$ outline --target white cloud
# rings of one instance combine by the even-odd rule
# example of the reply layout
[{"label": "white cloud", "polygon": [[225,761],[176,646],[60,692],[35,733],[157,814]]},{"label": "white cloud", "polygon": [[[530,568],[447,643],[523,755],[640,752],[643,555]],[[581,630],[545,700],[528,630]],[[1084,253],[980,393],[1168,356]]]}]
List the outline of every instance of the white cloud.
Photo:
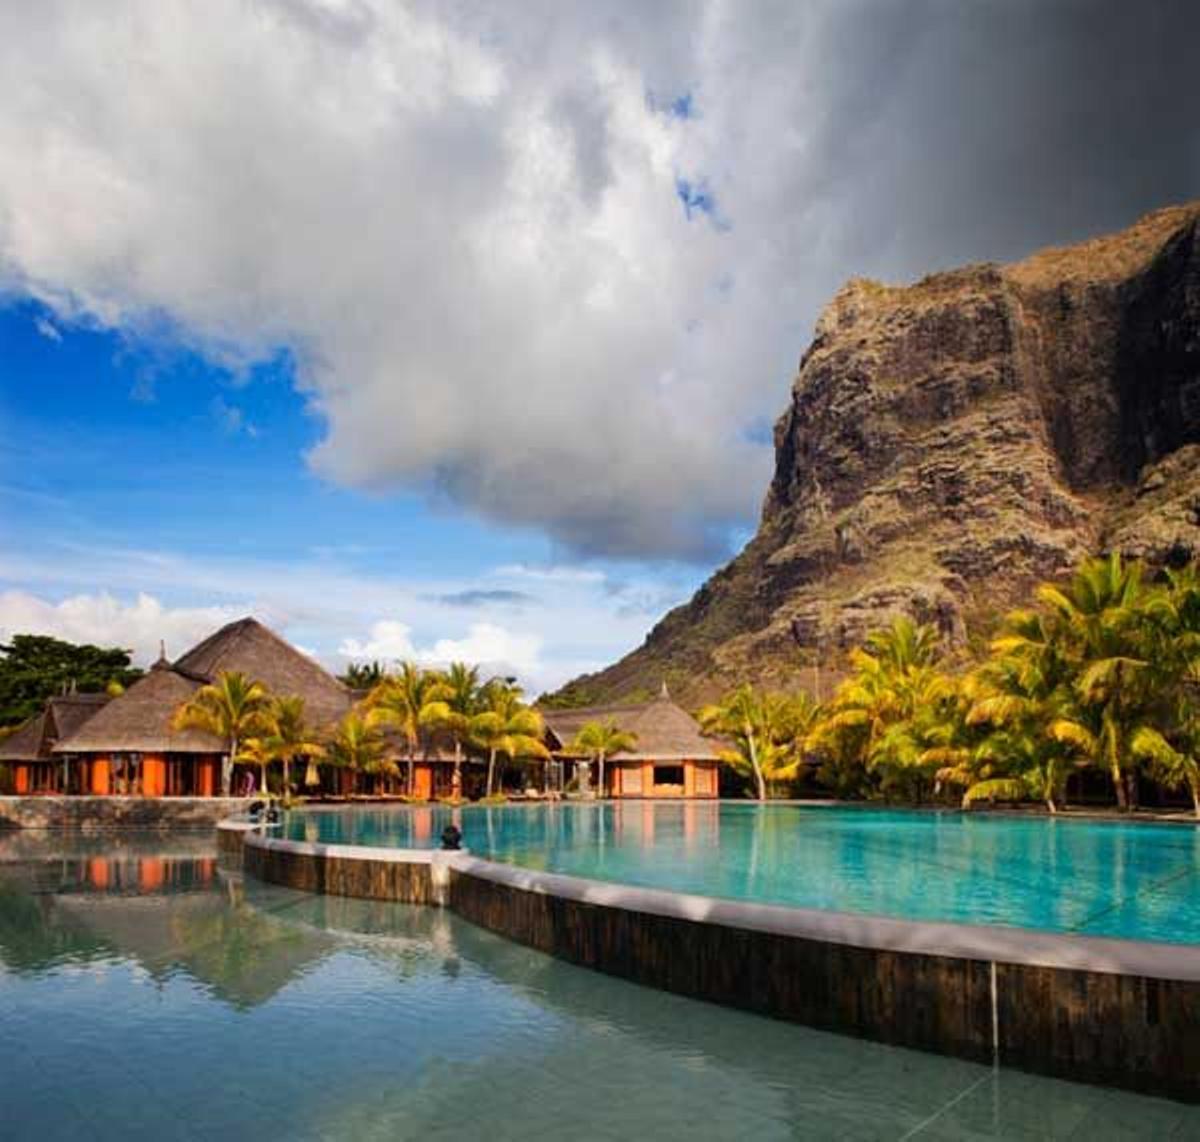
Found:
[{"label": "white cloud", "polygon": [[54,324],[44,316],[38,316],[35,320],[34,324],[38,333],[45,338],[60,343],[63,339],[62,334]]},{"label": "white cloud", "polygon": [[526,680],[527,684],[535,686],[546,679],[547,667],[542,658],[543,639],[536,634],[515,632],[492,622],[471,623],[463,638],[439,638],[430,645],[418,646],[413,642],[411,626],[392,620],[382,620],[371,624],[369,636],[363,641],[353,638],[343,639],[338,653],[352,660],[392,662],[410,659],[430,667],[444,667],[456,660],[479,665],[484,674],[514,674]]},{"label": "white cloud", "polygon": [[72,595],[55,604],[22,590],[0,591],[0,634],[5,638],[17,633],[35,633],[51,635],[72,642],[121,647],[132,650],[135,663],[146,666],[157,658],[161,641],[165,643],[168,657],[175,658],[218,627],[246,613],[245,608],[213,606],[168,608],[151,595],[138,594],[132,602],[123,603],[109,593]]},{"label": "white cloud", "polygon": [[371,625],[369,636],[363,641],[353,638],[345,638],[339,646],[339,654],[347,658],[357,660],[378,660],[384,662],[412,659],[416,656],[416,650],[411,638],[411,627],[403,623],[390,620],[381,620]]}]

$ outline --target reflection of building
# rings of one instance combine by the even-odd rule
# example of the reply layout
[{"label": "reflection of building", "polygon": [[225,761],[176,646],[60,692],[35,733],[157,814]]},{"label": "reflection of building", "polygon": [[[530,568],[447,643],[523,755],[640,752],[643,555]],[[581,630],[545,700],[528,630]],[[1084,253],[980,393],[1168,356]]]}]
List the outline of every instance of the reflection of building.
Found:
[{"label": "reflection of building", "polygon": [[584,759],[571,747],[580,729],[590,722],[614,722],[620,730],[636,735],[636,744],[631,750],[619,752],[605,761],[605,795],[620,798],[677,797],[696,798],[717,797],[719,756],[716,743],[703,736],[695,719],[671,700],[665,689],[651,702],[632,705],[542,710],[547,729],[547,744],[557,760],[577,770]]},{"label": "reflection of building", "polygon": [[228,624],[171,663],[163,657],[122,695],[109,699],[102,695],[70,695],[49,700],[46,709],[8,738],[0,749],[0,760],[13,764],[16,793],[42,792],[158,796],[212,796],[219,792],[221,759],[228,746],[223,740],[200,730],[174,730],[171,720],[178,709],[202,686],[226,671],[238,671],[264,684],[273,694],[303,696],[309,721],[316,727],[328,726],[347,712],[356,696],[315,662],[252,618]]}]

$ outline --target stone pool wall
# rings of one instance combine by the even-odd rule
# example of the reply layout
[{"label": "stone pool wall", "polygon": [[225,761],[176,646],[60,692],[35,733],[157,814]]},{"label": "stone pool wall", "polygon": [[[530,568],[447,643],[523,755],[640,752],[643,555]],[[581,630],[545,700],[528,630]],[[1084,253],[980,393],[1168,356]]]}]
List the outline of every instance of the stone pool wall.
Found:
[{"label": "stone pool wall", "polygon": [[469,921],[539,951],[645,985],[858,1037],[1046,1074],[1200,1102],[1200,955],[1192,948],[953,924],[930,924],[707,899],[531,871],[455,853],[305,844],[241,833],[245,870],[261,879],[312,892],[451,907]]},{"label": "stone pool wall", "polygon": [[113,796],[0,796],[0,828],[55,829],[94,832],[123,829],[149,829],[212,828],[218,822],[245,807],[244,799],[213,797],[187,797],[153,798]]},{"label": "stone pool wall", "polygon": [[243,870],[265,881],[308,892],[422,905],[443,903],[443,894],[436,891],[431,873],[431,853],[427,851],[377,850],[366,856],[334,855],[321,851],[327,847],[298,842],[278,841],[262,844],[262,839],[242,834],[244,841],[242,860]]}]

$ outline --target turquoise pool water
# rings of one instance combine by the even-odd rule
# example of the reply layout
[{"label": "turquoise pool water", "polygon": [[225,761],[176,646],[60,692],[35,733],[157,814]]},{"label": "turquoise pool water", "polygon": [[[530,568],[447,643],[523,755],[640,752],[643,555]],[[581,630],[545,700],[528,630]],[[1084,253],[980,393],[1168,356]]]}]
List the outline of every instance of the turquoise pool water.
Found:
[{"label": "turquoise pool water", "polygon": [[609,881],[753,901],[917,919],[990,924],[1200,945],[1200,829],[1185,826],[819,806],[631,802],[495,807],[308,810],[288,815],[283,833],[292,839],[406,847],[433,847],[445,824],[456,820],[472,853],[529,867]]},{"label": "turquoise pool water", "polygon": [[506,1140],[753,1139],[1179,1139],[1200,1137],[1200,1109],[835,1036],[649,990],[556,961],[483,932],[441,910],[311,896],[253,882],[219,867],[210,838],[76,841],[0,835],[0,1136],[7,1142],[186,1140]]}]

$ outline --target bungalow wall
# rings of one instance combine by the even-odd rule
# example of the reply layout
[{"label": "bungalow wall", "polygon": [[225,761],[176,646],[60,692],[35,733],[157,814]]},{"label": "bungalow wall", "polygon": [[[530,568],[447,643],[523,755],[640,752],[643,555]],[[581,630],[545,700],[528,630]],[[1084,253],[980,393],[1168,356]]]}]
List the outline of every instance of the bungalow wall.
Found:
[{"label": "bungalow wall", "polygon": [[115,754],[85,756],[69,760],[70,791],[98,796],[123,795],[152,797],[193,796],[208,797],[220,795],[220,758],[214,755],[166,754]]},{"label": "bungalow wall", "polygon": [[717,797],[717,762],[685,760],[678,761],[649,760],[609,763],[606,774],[607,794],[620,798],[651,798],[656,797],[713,798]]}]

